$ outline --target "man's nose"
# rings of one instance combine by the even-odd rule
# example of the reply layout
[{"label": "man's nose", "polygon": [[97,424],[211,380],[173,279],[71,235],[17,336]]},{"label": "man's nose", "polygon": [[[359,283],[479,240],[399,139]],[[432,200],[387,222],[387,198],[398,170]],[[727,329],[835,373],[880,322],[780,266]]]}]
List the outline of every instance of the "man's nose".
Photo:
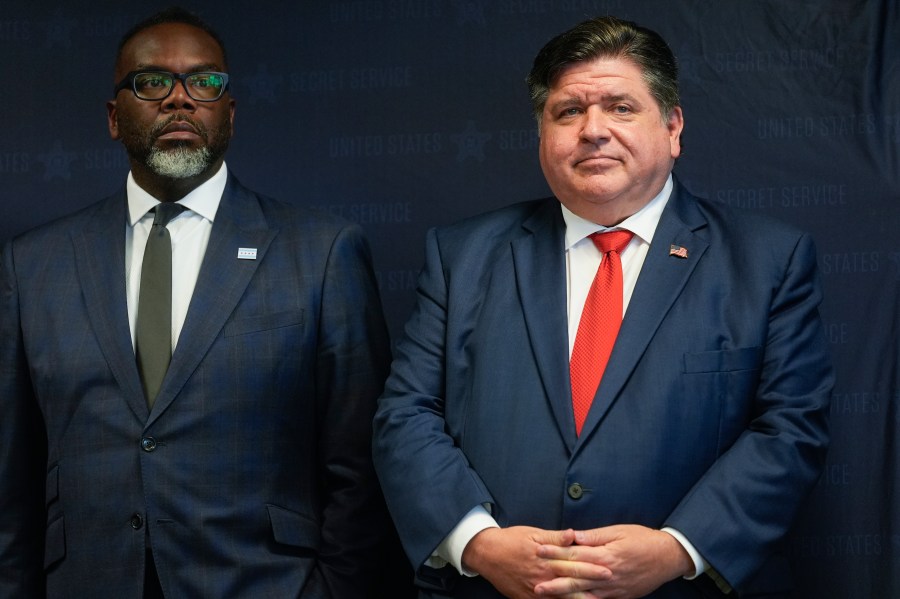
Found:
[{"label": "man's nose", "polygon": [[176,79],[173,85],[173,89],[163,102],[164,107],[171,109],[193,109],[197,102],[191,98],[187,91],[186,85],[181,79]]},{"label": "man's nose", "polygon": [[609,116],[600,106],[592,105],[586,109],[583,120],[583,126],[581,132],[583,138],[591,143],[595,143],[609,137]]}]

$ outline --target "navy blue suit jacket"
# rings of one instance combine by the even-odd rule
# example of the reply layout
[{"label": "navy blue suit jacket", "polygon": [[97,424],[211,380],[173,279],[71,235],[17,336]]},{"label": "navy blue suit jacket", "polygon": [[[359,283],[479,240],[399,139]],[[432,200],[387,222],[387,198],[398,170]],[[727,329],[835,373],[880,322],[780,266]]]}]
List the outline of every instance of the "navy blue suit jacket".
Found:
[{"label": "navy blue suit jacket", "polygon": [[[575,434],[568,370],[564,221],[556,198],[519,204],[429,233],[416,306],[407,327],[376,415],[374,448],[376,467],[402,541],[420,579],[466,599],[498,596],[483,579],[460,579],[451,567],[433,570],[423,565],[437,545],[472,507],[487,503],[501,526],[526,525],[549,529],[588,529],[617,523],[676,528],[738,591],[781,591],[790,584],[777,548],[822,468],[827,442],[826,415],[832,380],[818,308],[821,299],[814,246],[808,236],[758,215],[733,213],[720,205],[696,199],[677,183],[651,243],[605,374],[580,437]],[[694,597],[699,585],[679,579],[663,586],[654,597]],[[671,244],[688,249],[687,258],[670,255]]]},{"label": "navy blue suit jacket", "polygon": [[[389,346],[367,244],[359,227],[257,195],[230,178],[221,201],[186,320],[158,399],[148,412],[135,362],[126,309],[124,246],[127,209],[124,190],[77,213],[18,237],[3,248],[0,276],[0,548],[0,597],[141,597],[146,543],[150,543],[166,597],[364,597],[380,563],[376,546],[383,538],[387,518],[370,459],[371,420],[389,363]],[[257,248],[256,260],[237,260],[238,248]]]}]

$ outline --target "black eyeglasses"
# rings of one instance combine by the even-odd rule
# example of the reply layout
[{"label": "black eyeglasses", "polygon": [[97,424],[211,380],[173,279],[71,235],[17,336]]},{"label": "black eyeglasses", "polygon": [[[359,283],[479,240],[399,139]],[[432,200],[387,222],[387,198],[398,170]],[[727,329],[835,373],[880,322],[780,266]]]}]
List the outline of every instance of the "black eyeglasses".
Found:
[{"label": "black eyeglasses", "polygon": [[176,80],[180,80],[190,98],[202,102],[211,102],[220,99],[229,86],[229,75],[221,72],[210,72],[176,73],[161,71],[131,71],[115,86],[114,97],[122,89],[130,88],[138,99],[150,101],[156,101],[164,99],[169,96],[174,88]]}]

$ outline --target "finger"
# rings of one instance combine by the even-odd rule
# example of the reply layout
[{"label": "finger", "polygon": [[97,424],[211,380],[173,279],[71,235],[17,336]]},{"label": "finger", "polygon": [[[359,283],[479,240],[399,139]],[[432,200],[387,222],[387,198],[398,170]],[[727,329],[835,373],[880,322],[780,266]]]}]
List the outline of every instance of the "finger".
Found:
[{"label": "finger", "polygon": [[537,557],[548,560],[556,560],[578,562],[595,564],[607,569],[616,562],[615,558],[610,553],[605,546],[574,545],[566,547],[559,547],[552,545],[542,545],[537,548],[536,553]]},{"label": "finger", "polygon": [[598,546],[606,544],[619,538],[619,531],[613,526],[580,531],[574,531],[575,543],[579,545]]},{"label": "finger", "polygon": [[556,545],[548,545],[544,544],[539,546],[537,550],[538,557],[553,560],[578,560],[578,551],[576,547],[572,546],[565,546],[561,547]]},{"label": "finger", "polygon": [[598,582],[586,579],[565,577],[560,577],[548,581],[542,582],[535,586],[534,591],[535,595],[547,597],[564,597],[568,598],[585,597],[589,597],[593,596],[590,592],[597,588]]},{"label": "finger", "polygon": [[554,578],[564,578],[584,580],[597,584],[609,581],[613,575],[612,571],[608,568],[598,564],[582,561],[556,560],[549,560],[544,564]]},{"label": "finger", "polygon": [[532,540],[539,544],[553,545],[562,547],[572,545],[575,541],[575,531],[571,529],[557,531],[551,530],[542,530],[535,532],[532,536]]}]

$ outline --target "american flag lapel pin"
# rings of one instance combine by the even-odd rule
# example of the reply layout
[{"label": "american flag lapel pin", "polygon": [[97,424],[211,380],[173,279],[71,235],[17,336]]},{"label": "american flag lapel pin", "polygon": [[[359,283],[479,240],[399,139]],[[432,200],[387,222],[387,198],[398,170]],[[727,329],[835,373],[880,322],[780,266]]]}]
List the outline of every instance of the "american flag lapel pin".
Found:
[{"label": "american flag lapel pin", "polygon": [[674,256],[683,259],[688,259],[688,252],[687,248],[678,245],[670,244],[669,255]]},{"label": "american flag lapel pin", "polygon": [[238,248],[237,258],[243,260],[256,260],[257,256],[257,248]]}]

